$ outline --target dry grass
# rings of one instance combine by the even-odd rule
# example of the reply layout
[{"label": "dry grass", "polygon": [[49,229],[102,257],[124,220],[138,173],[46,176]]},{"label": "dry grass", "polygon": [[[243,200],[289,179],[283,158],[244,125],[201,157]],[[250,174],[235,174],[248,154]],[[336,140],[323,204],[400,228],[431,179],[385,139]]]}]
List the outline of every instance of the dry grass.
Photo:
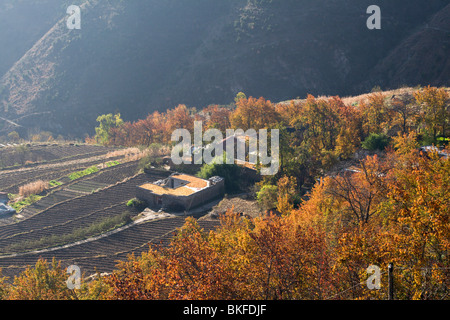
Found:
[{"label": "dry grass", "polygon": [[[408,87],[403,87],[396,89],[392,90],[382,91],[381,92],[384,96],[388,98],[394,95],[400,96],[405,95],[411,95],[420,88]],[[356,96],[341,97],[341,100],[347,105],[357,104],[367,100],[372,93],[372,92],[367,93]],[[326,99],[330,98],[330,96],[318,96],[317,99]],[[291,100],[280,102],[282,104],[288,104]],[[305,101],[305,99],[294,99],[294,101]],[[445,87],[446,91],[450,93],[450,88]]]},{"label": "dry grass", "polygon": [[164,195],[183,196],[187,196],[191,195],[196,192],[195,191],[185,186],[175,189],[159,186],[149,183],[139,186],[143,189],[149,190],[155,194],[160,195]]},{"label": "dry grass", "polygon": [[49,182],[47,181],[46,181],[39,180],[34,182],[24,185],[19,188],[19,195],[25,198],[30,196],[32,195],[39,194],[46,190],[50,188]]},{"label": "dry grass", "polygon": [[142,151],[138,148],[128,148],[126,149],[118,150],[111,152],[110,152],[104,157],[109,158],[124,157],[123,161],[126,162],[137,161],[141,159],[146,156],[147,153],[144,151]]},{"label": "dry grass", "polygon": [[202,179],[192,176],[181,174],[177,175],[173,177],[175,178],[189,182],[186,186],[197,189],[202,189],[207,187],[208,186],[208,182],[203,179]]},{"label": "dry grass", "polygon": [[141,152],[139,149],[140,148],[126,148],[128,149],[123,149],[114,151],[107,153],[106,158],[111,158],[115,157],[128,156],[133,154],[137,154]]},{"label": "dry grass", "polygon": [[162,146],[158,147],[151,147],[147,149],[141,150],[138,148],[130,148],[109,152],[106,156],[106,158],[124,157],[124,162],[129,162],[136,161],[140,160],[145,157],[157,157],[165,155],[170,154],[170,148],[166,146]]},{"label": "dry grass", "polygon": [[[419,89],[416,88],[406,87],[403,88],[396,89],[394,90],[384,91],[380,92],[386,97],[390,97],[394,95],[399,95],[412,94]],[[343,97],[342,100],[345,104],[350,105],[368,100],[368,98],[374,93],[367,93],[358,96],[348,97]]]}]

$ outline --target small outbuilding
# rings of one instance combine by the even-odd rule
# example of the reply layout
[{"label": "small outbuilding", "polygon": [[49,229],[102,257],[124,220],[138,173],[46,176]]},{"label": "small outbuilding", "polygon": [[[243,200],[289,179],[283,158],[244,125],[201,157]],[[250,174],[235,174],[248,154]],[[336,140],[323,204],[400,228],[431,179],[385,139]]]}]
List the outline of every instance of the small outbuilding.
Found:
[{"label": "small outbuilding", "polygon": [[223,177],[213,177],[208,180],[189,175],[176,173],[167,178],[151,183],[147,183],[137,187],[137,198],[146,202],[151,208],[162,208],[167,210],[180,211],[185,211],[200,206],[224,195],[225,186]]}]

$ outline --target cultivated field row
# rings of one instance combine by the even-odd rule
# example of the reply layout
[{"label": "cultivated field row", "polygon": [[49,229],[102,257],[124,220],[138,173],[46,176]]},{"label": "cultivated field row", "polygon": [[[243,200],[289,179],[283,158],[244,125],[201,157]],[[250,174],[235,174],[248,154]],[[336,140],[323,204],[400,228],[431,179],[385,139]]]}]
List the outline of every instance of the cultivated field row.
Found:
[{"label": "cultivated field row", "polygon": [[[83,243],[69,247],[56,250],[37,253],[32,253],[11,257],[0,257],[0,267],[4,276],[12,277],[20,272],[28,265],[34,265],[39,258],[42,258],[50,261],[54,258],[61,261],[64,268],[70,265],[74,264],[79,266],[84,274],[88,276],[96,272],[104,273],[108,273],[113,271],[118,261],[125,261],[130,254],[139,255],[143,252],[148,251],[149,244],[154,244],[167,246],[176,230],[183,226],[185,219],[181,217],[174,217],[154,221],[150,221],[134,225],[121,231],[94,241]],[[207,231],[212,229],[218,226],[218,222],[214,221],[199,221],[199,225]]]},{"label": "cultivated field row", "polygon": [[[177,229],[183,226],[185,219],[181,217],[168,217],[136,223],[121,220],[135,217],[140,213],[139,209],[127,207],[126,203],[136,195],[136,187],[147,182],[166,178],[171,172],[138,173],[139,161],[129,162],[102,169],[98,172],[73,181],[68,178],[68,174],[110,161],[123,158],[123,155],[105,157],[110,149],[93,146],[71,146],[66,148],[59,146],[50,146],[43,148],[30,146],[28,150],[32,154],[34,161],[43,161],[39,164],[31,164],[12,170],[0,170],[0,191],[17,194],[19,186],[38,180],[50,181],[55,180],[62,182],[62,185],[53,189],[41,200],[25,208],[20,214],[20,219],[14,218],[2,219],[0,227],[0,268],[4,276],[12,277],[23,271],[26,266],[33,265],[41,257],[50,261],[54,258],[61,261],[64,268],[73,264],[78,265],[86,276],[97,272],[112,272],[118,261],[125,261],[130,254],[138,255],[148,250],[150,244],[168,245]],[[114,223],[121,222],[108,229],[95,229],[105,221]],[[208,230],[216,226],[217,222],[198,221]],[[18,150],[9,149],[11,155]],[[3,153],[3,159],[8,156]]]},{"label": "cultivated field row", "polygon": [[7,239],[20,234],[26,234],[37,230],[46,229],[50,227],[64,224],[68,222],[105,208],[111,207],[112,205],[122,203],[135,197],[136,186],[163,177],[158,175],[139,174],[131,178],[124,182],[115,185],[92,194],[84,195],[56,204],[49,208],[27,219],[14,224],[0,227],[0,239]]},{"label": "cultivated field row", "polygon": [[53,206],[67,201],[99,190],[122,181],[129,177],[134,176],[138,170],[138,162],[135,161],[122,164],[101,170],[99,173],[69,183],[57,188],[37,202],[27,207],[20,212],[20,219],[14,218],[15,217],[5,218],[0,220],[0,226],[7,225],[15,223],[19,220],[27,219]]},{"label": "cultivated field row", "polygon": [[65,145],[22,145],[11,148],[5,148],[1,150],[0,157],[0,167],[9,167],[17,165],[22,165],[26,164],[29,168],[44,163],[51,163],[56,161],[69,160],[74,160],[91,157],[98,156],[114,150],[113,148],[108,148],[100,146],[90,145],[74,145],[69,144]]},{"label": "cultivated field row", "polygon": [[92,166],[101,164],[110,159],[110,161],[120,159],[120,157],[117,158],[105,159],[104,155],[66,162],[62,162],[49,165],[48,164],[33,168],[20,169],[6,172],[0,172],[0,191],[14,194],[18,192],[20,186],[32,182],[39,180],[47,181],[56,180],[77,171],[83,170]]}]

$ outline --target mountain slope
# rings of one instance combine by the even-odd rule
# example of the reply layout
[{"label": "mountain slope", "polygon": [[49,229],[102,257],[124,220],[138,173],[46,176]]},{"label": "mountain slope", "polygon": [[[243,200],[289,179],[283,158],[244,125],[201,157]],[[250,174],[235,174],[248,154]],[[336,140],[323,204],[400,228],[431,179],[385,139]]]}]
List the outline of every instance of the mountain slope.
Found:
[{"label": "mountain slope", "polygon": [[416,32],[400,43],[386,58],[382,60],[375,66],[371,79],[367,82],[366,87],[372,85],[381,85],[392,88],[404,85],[428,84],[438,86],[449,83],[450,73],[450,4],[433,16],[433,18]]},{"label": "mountain slope", "polygon": [[[92,133],[96,117],[103,113],[120,111],[126,120],[141,118],[155,110],[164,110],[182,103],[200,108],[213,103],[228,104],[239,90],[254,96],[263,96],[275,101],[303,96],[308,93],[350,95],[369,90],[375,85],[386,87],[396,84],[448,84],[444,72],[448,62],[448,47],[441,35],[428,44],[426,32],[435,30],[424,27],[429,21],[431,27],[443,19],[448,21],[447,2],[442,0],[420,1],[378,1],[382,11],[382,30],[368,30],[366,9],[373,2],[364,0],[242,0],[220,1],[205,0],[98,1],[90,1],[82,6],[82,30],[68,30],[65,25],[64,14],[51,16],[58,21],[0,79],[0,110],[4,110],[4,117],[22,126],[16,129],[9,123],[0,121],[0,132],[6,133],[13,129],[25,131],[35,128],[71,136],[81,136],[86,133]],[[431,49],[436,54],[426,62],[427,77],[417,78],[414,70]],[[407,64],[404,60],[418,42],[425,50],[416,50],[416,57]]]}]

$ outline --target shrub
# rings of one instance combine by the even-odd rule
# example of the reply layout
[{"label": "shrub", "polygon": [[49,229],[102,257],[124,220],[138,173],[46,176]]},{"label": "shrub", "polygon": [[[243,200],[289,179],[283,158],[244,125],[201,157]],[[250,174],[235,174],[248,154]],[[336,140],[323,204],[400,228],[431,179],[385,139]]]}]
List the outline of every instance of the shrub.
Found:
[{"label": "shrub", "polygon": [[13,131],[9,133],[8,136],[9,141],[14,142],[18,142],[20,140],[20,136],[19,135],[16,131]]},{"label": "shrub", "polygon": [[106,165],[107,168],[113,167],[121,164],[120,163],[119,161],[110,161],[112,162],[107,162]]},{"label": "shrub", "polygon": [[391,140],[391,138],[385,134],[381,134],[371,133],[362,144],[362,148],[373,151],[378,150],[384,150],[389,144]]},{"label": "shrub", "polygon": [[199,178],[208,179],[214,176],[219,176],[225,179],[225,191],[228,193],[236,193],[240,191],[241,169],[238,165],[234,164],[231,165],[227,164],[204,164],[198,174]]},{"label": "shrub", "polygon": [[274,209],[278,206],[277,205],[278,190],[277,186],[271,185],[264,185],[261,189],[257,194],[257,199],[258,203],[263,210],[267,210]]},{"label": "shrub", "polygon": [[46,190],[50,188],[49,182],[40,180],[33,182],[20,187],[19,188],[19,195],[23,197],[28,197],[35,194],[39,194]]},{"label": "shrub", "polygon": [[98,172],[99,170],[97,166],[93,166],[89,168],[82,171],[75,172],[71,174],[68,176],[71,181],[75,180],[91,174]]},{"label": "shrub", "polygon": [[42,196],[38,196],[34,194],[22,199],[15,202],[11,205],[16,211],[17,212],[19,212],[24,208],[38,201],[43,198]]},{"label": "shrub", "polygon": [[63,184],[59,181],[55,180],[51,180],[49,183],[50,187],[53,187],[51,188],[56,187],[61,185]]},{"label": "shrub", "polygon": [[135,198],[133,199],[132,199],[127,202],[127,206],[130,207],[139,208],[143,208],[147,205],[145,201],[140,200],[136,198]]}]

